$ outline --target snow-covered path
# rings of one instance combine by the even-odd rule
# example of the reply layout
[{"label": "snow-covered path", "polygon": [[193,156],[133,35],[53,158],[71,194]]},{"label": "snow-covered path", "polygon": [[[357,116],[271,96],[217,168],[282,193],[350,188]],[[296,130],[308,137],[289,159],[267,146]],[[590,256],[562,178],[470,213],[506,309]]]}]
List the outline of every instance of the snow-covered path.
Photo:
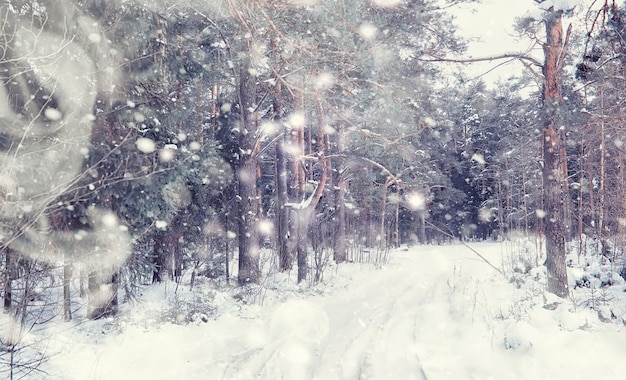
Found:
[{"label": "snow-covered path", "polygon": [[[133,323],[127,322],[122,333],[75,333],[56,336],[50,346],[52,356],[46,368],[51,378],[72,380],[107,379],[149,379],[300,380],[521,379],[555,379],[622,378],[626,365],[621,358],[626,350],[626,341],[622,326],[600,323],[593,312],[577,309],[565,301],[556,311],[542,308],[544,296],[542,289],[518,289],[464,246],[428,246],[393,252],[389,264],[380,269],[354,264],[340,265],[334,280],[317,292],[295,291],[286,300],[282,291],[267,295],[264,305],[241,306],[224,296],[215,301],[223,307],[218,317],[205,323],[182,325],[155,322],[159,317],[147,303],[133,307]],[[506,250],[500,242],[471,245],[498,267]],[[147,299],[157,300],[158,294],[153,292]]]},{"label": "snow-covered path", "polygon": [[[486,279],[498,273],[478,259],[472,252],[462,247],[442,253],[441,247],[421,247],[405,251],[394,252],[391,263],[382,269],[356,273],[349,288],[336,291],[329,295],[288,301],[274,310],[270,318],[270,344],[265,346],[252,357],[247,357],[229,365],[225,378],[301,379],[424,379],[432,377],[426,375],[422,355],[428,359],[426,363],[434,374],[447,378],[456,372],[450,370],[450,360],[461,353],[452,351],[455,345],[446,334],[457,313],[459,329],[466,324],[465,310],[454,310],[465,305],[470,285],[462,273],[463,268],[471,267],[472,275],[483,274]],[[443,352],[446,356],[436,358],[436,351]],[[458,290],[461,304],[454,298]],[[491,258],[500,261],[499,251],[495,250],[498,256]],[[443,351],[434,347],[447,347]]]},{"label": "snow-covered path", "polygon": [[[322,302],[330,320],[330,332],[318,349],[319,357],[312,367],[313,378],[322,379],[394,378],[411,379],[425,379],[417,351],[417,336],[420,313],[429,302],[432,294],[425,290],[428,286],[425,279],[420,279],[420,275],[410,265],[405,267],[397,266],[398,273],[389,278],[390,272],[375,272],[363,283],[358,285],[360,292],[346,292],[345,296],[340,294]],[[433,290],[436,283],[429,281]]]},{"label": "snow-covered path", "polygon": [[[484,273],[484,278],[489,278],[496,273],[468,250],[460,247],[442,252],[441,247],[418,247],[405,252],[396,252],[389,266],[381,270],[371,272],[344,294],[337,294],[322,301],[331,319],[331,332],[320,347],[321,359],[313,372],[320,379],[427,379],[437,375],[450,376],[454,374],[449,371],[451,355],[459,354],[442,348],[454,348],[454,341],[449,339],[450,325],[454,323],[455,313],[459,316],[457,323],[465,325],[465,310],[454,310],[460,306],[454,298],[457,291],[466,293],[460,295],[464,304],[469,289],[467,279],[462,277],[463,268],[472,267],[473,275]],[[444,353],[444,357],[436,358],[437,347]],[[497,263],[501,257],[492,257]]]}]

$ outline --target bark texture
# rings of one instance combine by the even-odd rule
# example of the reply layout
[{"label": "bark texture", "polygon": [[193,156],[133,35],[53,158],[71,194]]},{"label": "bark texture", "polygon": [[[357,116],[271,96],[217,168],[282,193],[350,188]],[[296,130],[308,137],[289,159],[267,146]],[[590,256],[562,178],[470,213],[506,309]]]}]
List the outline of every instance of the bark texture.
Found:
[{"label": "bark texture", "polygon": [[545,217],[546,257],[546,263],[548,282],[548,291],[560,297],[567,297],[569,292],[566,268],[566,259],[565,240],[567,200],[567,181],[565,141],[565,135],[561,124],[560,107],[562,96],[562,81],[561,74],[564,56],[567,48],[567,41],[563,43],[562,12],[549,9],[545,18],[546,35],[546,41],[543,48],[545,60],[543,67],[543,137],[543,179],[544,183],[543,198]]},{"label": "bark texture", "polygon": [[253,283],[257,284],[260,282],[259,249],[257,231],[257,224],[258,210],[256,178],[257,174],[256,154],[256,122],[253,116],[255,106],[256,88],[256,78],[250,74],[247,67],[243,67],[241,71],[239,93],[241,112],[241,128],[239,140],[240,156],[237,175],[238,181],[239,207],[239,234],[238,238],[239,248],[239,266],[238,283],[243,284]]}]

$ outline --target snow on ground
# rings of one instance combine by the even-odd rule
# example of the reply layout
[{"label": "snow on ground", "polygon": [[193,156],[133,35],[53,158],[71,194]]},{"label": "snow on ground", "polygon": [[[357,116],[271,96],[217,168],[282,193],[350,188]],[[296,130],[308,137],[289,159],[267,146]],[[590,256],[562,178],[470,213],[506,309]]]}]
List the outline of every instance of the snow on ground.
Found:
[{"label": "snow on ground", "polygon": [[[325,285],[310,288],[294,286],[287,278],[273,276],[274,285],[256,293],[256,304],[247,304],[230,296],[241,290],[212,289],[206,284],[192,291],[172,284],[149,288],[137,303],[118,320],[90,322],[71,328],[66,324],[58,324],[48,330],[55,335],[48,342],[49,361],[42,366],[52,379],[229,379],[430,379],[619,379],[626,373],[626,338],[623,324],[602,323],[595,312],[580,306],[573,300],[558,300],[543,291],[541,282],[510,282],[463,245],[421,246],[391,252],[390,264],[379,269],[359,264],[347,264],[332,268]],[[512,250],[504,243],[477,243],[470,245],[499,268]],[[199,297],[211,301],[211,308],[193,310],[192,300]],[[541,279],[541,271],[536,269],[535,277]],[[187,324],[179,323],[186,318],[192,321]]]}]

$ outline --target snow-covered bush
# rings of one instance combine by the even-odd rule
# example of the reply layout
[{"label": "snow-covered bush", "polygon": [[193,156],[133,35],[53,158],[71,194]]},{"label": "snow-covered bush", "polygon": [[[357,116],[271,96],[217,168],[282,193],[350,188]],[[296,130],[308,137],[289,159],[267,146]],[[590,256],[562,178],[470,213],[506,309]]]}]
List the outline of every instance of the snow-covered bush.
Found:
[{"label": "snow-covered bush", "polygon": [[163,311],[162,319],[173,324],[181,324],[207,322],[215,313],[216,309],[213,303],[215,293],[208,291],[196,291],[189,295],[184,296],[178,293],[174,294],[169,300],[167,305],[167,309]]},{"label": "snow-covered bush", "polygon": [[[570,292],[568,307],[574,311],[582,309],[586,309],[596,314],[599,319],[604,322],[626,323],[626,293],[626,283],[622,276],[624,269],[622,254],[609,239],[600,240],[583,236],[581,241],[573,241],[568,244],[567,269]],[[565,301],[559,300],[547,301],[545,287],[547,282],[545,264],[538,265],[540,256],[531,240],[518,240],[510,242],[504,242],[503,261],[504,272],[520,291],[531,292],[517,296],[507,317],[513,315],[522,316],[518,312],[524,303],[524,309],[529,310],[540,305],[544,308],[551,310],[555,309]],[[541,295],[544,299],[543,301],[537,297]]]},{"label": "snow-covered bush", "polygon": [[529,275],[533,269],[537,267],[539,255],[535,246],[531,240],[519,238],[521,239],[512,239],[503,242],[503,261],[502,259],[503,272],[510,282],[515,283],[519,287],[524,277]]}]

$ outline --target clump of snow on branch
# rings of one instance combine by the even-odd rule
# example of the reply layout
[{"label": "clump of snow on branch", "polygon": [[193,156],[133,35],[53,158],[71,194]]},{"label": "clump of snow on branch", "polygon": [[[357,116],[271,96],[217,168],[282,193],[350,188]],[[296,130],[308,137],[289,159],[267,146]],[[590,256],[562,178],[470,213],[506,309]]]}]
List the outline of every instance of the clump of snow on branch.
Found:
[{"label": "clump of snow on branch", "polygon": [[224,103],[220,108],[220,109],[223,113],[227,113],[231,112],[232,106],[230,103]]},{"label": "clump of snow on branch", "polygon": [[285,207],[288,207],[297,210],[302,210],[307,209],[310,205],[312,200],[312,196],[298,203],[293,203],[289,202],[285,204]]},{"label": "clump of snow on branch", "polygon": [[548,0],[539,4],[539,8],[543,10],[548,10],[553,7],[554,11],[569,11],[579,6],[583,6],[584,0]]},{"label": "clump of snow on branch", "polygon": [[572,13],[576,13],[583,8],[585,0],[547,0],[539,3],[537,7],[533,7],[527,10],[527,12],[520,19],[521,25],[525,24],[526,22],[543,20],[545,16],[545,12],[551,9],[556,12]]},{"label": "clump of snow on branch", "polygon": [[401,0],[372,0],[372,3],[377,6],[386,8],[387,7],[394,7],[400,4],[401,2]]},{"label": "clump of snow on branch", "polygon": [[184,182],[179,180],[178,180],[167,183],[161,190],[163,198],[168,205],[173,208],[177,210],[181,209],[187,206],[191,203],[192,199],[192,195],[190,191]]},{"label": "clump of snow on branch", "polygon": [[202,148],[201,144],[200,143],[196,141],[193,141],[189,143],[188,147],[190,151],[196,152],[201,150]]},{"label": "clump of snow on branch", "polygon": [[291,2],[293,5],[300,6],[312,6],[317,4],[321,1],[319,0],[291,0]]},{"label": "clump of snow on branch", "polygon": [[437,123],[436,122],[433,118],[429,117],[425,117],[423,120],[423,122],[426,126],[431,128],[436,127]]},{"label": "clump of snow on branch", "polygon": [[475,153],[474,155],[473,153],[471,160],[474,161],[480,165],[484,166],[486,163],[486,162],[483,155],[481,154]]}]

